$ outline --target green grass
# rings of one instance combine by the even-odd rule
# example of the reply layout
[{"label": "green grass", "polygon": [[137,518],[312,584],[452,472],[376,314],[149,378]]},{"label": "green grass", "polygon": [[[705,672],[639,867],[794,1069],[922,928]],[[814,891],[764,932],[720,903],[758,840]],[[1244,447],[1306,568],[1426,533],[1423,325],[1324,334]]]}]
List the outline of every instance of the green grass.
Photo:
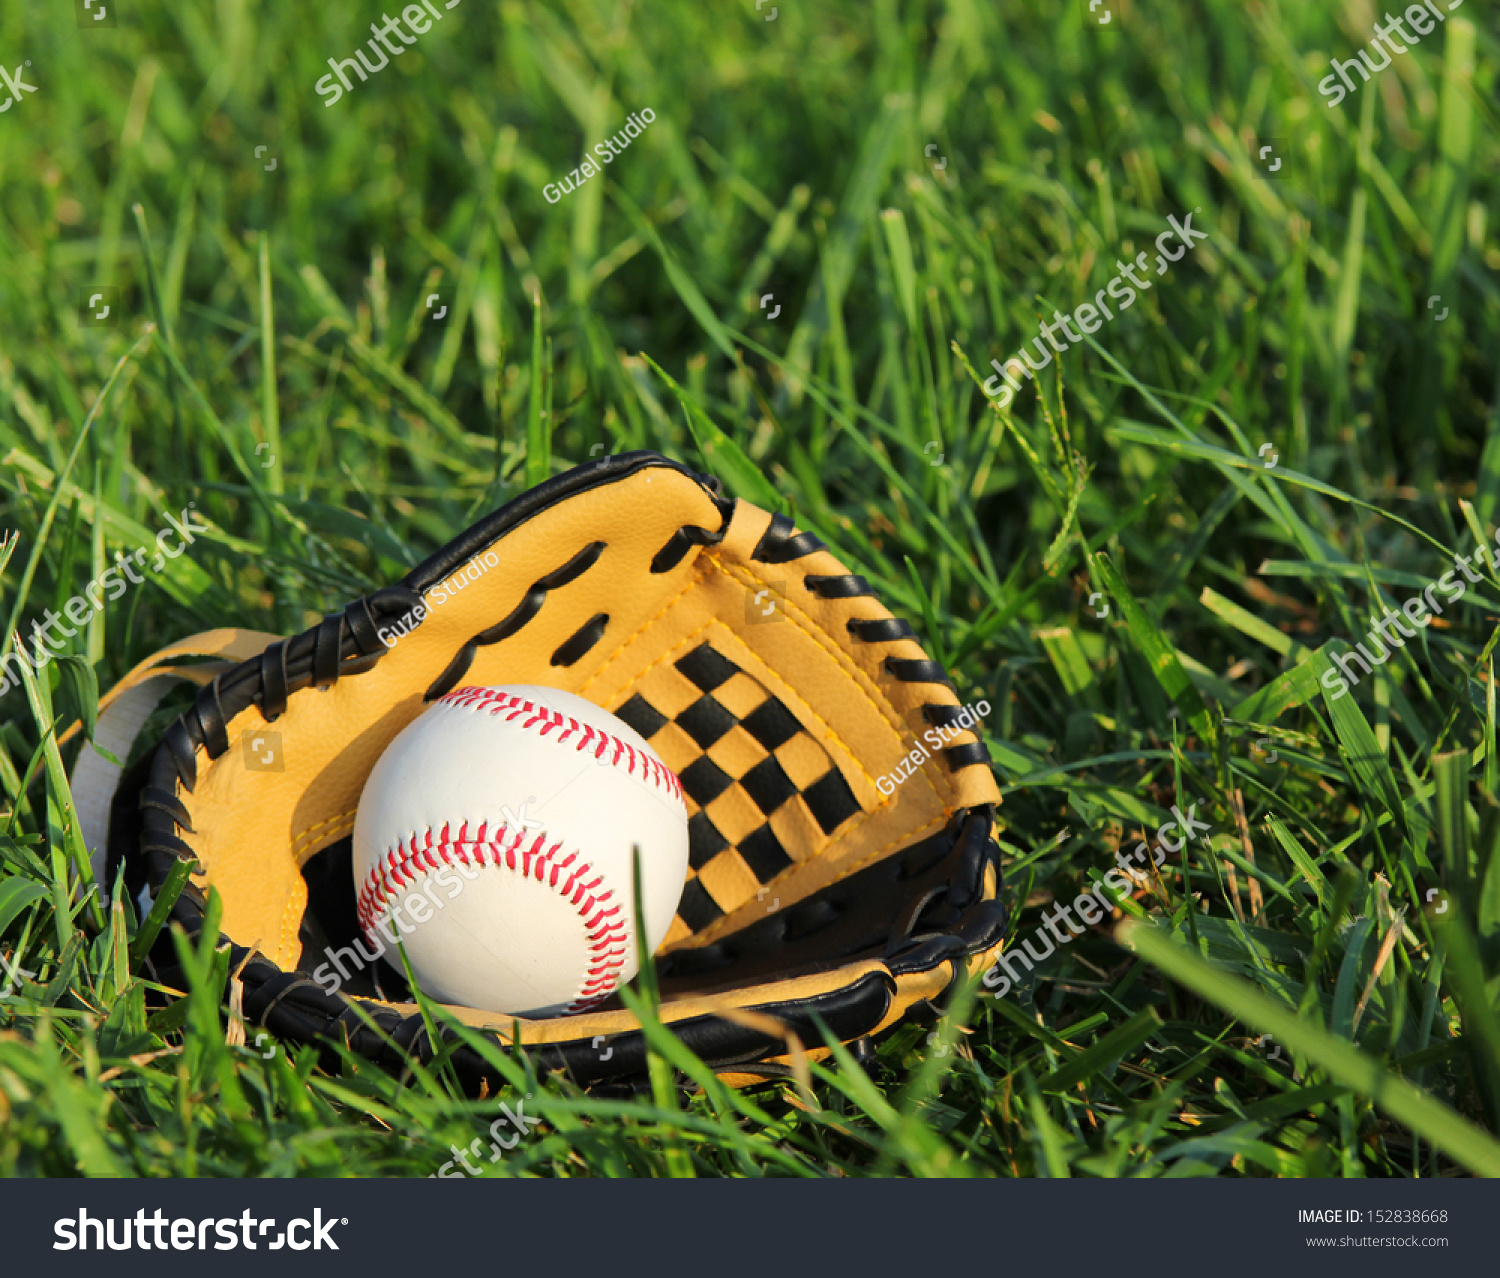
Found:
[{"label": "green grass", "polygon": [[[214,531],[82,630],[48,682],[0,700],[0,949],[35,975],[0,1006],[0,1174],[429,1175],[519,1098],[545,1122],[488,1175],[1446,1175],[1500,1171],[1500,792],[1493,673],[1500,581],[1488,578],[1346,698],[1324,700],[1324,644],[1361,638],[1373,614],[1418,592],[1500,521],[1500,33],[1493,8],[1471,5],[1335,110],[1315,83],[1369,39],[1367,5],[1132,3],[1108,37],[1083,32],[1080,3],[783,3],[769,24],[749,6],[467,0],[396,63],[329,109],[313,91],[329,57],[348,57],[380,6],[137,1],[113,31],[78,31],[69,6],[8,5],[0,17],[0,55],[39,88],[0,118],[0,519],[19,538],[0,573],[0,614],[26,629],[192,500]],[[937,1028],[909,1024],[884,1039],[868,1072],[841,1051],[797,1082],[727,1091],[641,1008],[655,1051],[649,1089],[634,1098],[585,1094],[491,1049],[510,1090],[465,1101],[441,1062],[394,1076],[353,1058],[325,1071],[310,1048],[242,1040],[226,953],[193,952],[189,998],[148,1003],[129,902],[83,900],[79,844],[55,739],[135,662],[183,634],[224,625],[288,633],[401,573],[480,514],[602,447],[657,449],[720,474],[742,496],[779,500],[916,625],[967,701],[986,696],[1017,939],[1188,802],[1214,827],[1119,906],[1134,932],[1095,926],[1005,998],[962,998]],[[1177,214],[1213,236],[1000,413],[977,386],[1057,308],[1089,299]],[[658,119],[605,173],[553,205],[541,193],[596,141],[648,106]],[[118,327],[84,326],[80,299],[113,287]],[[1287,140],[1278,181],[1254,168],[1255,138]]]}]

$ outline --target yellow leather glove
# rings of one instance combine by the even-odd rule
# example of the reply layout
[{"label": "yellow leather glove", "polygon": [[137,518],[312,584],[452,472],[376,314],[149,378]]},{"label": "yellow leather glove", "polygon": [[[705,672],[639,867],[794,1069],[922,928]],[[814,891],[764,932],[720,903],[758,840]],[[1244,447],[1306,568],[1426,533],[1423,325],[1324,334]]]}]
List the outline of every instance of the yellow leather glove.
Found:
[{"label": "yellow leather glove", "polygon": [[[639,731],[682,780],[690,818],[691,863],[679,911],[656,957],[664,1020],[698,1055],[737,1081],[779,1073],[793,1035],[817,1050],[816,1015],[842,1040],[859,1043],[944,993],[960,973],[992,962],[1005,933],[993,815],[1000,797],[970,715],[912,635],[816,538],[655,453],[630,453],[593,462],[552,479],[483,519],[406,576],[288,640],[218,631],[167,650],[244,657],[203,682],[193,708],[169,725],[158,747],[122,777],[110,774],[109,866],[125,861],[131,891],[159,889],[179,857],[197,865],[172,914],[192,935],[202,928],[208,888],[216,888],[248,1019],[289,1040],[345,1039],[360,1054],[394,1063],[406,1052],[432,1050],[406,982],[384,959],[362,962],[350,867],[350,835],[364,782],[387,743],[434,699],[461,684],[543,684],[569,690],[613,712]],[[633,1080],[645,1072],[645,1045],[635,1018],[615,999],[578,1016],[519,1022],[520,1037],[540,1066],[567,1067],[580,1082]],[[451,1007],[456,1019],[507,1042],[518,1022],[495,1009]],[[454,1064],[475,1089],[497,1086],[478,1053],[460,1047]],[[132,687],[165,672],[148,660],[105,703],[126,705]],[[152,959],[164,984],[181,980],[165,934]]]}]

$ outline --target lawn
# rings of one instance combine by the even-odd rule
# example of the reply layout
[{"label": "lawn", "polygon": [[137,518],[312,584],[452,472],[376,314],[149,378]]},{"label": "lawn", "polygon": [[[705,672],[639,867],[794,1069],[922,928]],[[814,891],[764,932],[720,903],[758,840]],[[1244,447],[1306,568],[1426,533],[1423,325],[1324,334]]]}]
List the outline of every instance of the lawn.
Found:
[{"label": "lawn", "polygon": [[[1467,4],[1335,106],[1317,85],[1370,40],[1377,6],[1262,0],[1115,0],[1109,29],[1090,30],[1085,0],[835,0],[778,6],[464,0],[336,99],[322,79],[385,19],[375,2],[111,0],[108,24],[74,6],[8,5],[0,15],[0,62],[27,85],[0,119],[0,652],[193,504],[207,532],[80,627],[39,687],[0,695],[0,1175],[427,1176],[489,1130],[500,1100],[542,1120],[485,1175],[1418,1176],[1500,1175],[1500,788],[1493,651],[1500,636],[1500,572],[1487,556],[1500,510],[1500,15]],[[66,774],[102,690],[168,642],[220,626],[291,634],[405,572],[482,514],[589,457],[648,447],[745,489],[756,471],[949,669],[961,701],[985,699],[1015,948],[1044,958],[961,992],[940,1022],[896,1028],[863,1067],[842,1050],[812,1066],[811,1080],[729,1090],[656,1027],[649,1087],[591,1094],[506,1052],[507,1093],[469,1100],[442,1063],[397,1073],[244,1032],[223,953],[190,953],[191,995],[162,996],[142,973],[129,900],[84,900]],[[1045,925],[1121,859],[1140,870],[1109,919],[1055,934]],[[584,155],[648,111],[652,121],[596,175],[571,176]],[[1208,829],[1131,861],[1179,808]],[[724,434],[709,456],[659,367]],[[1000,384],[995,370],[1024,348],[1040,367]]]}]

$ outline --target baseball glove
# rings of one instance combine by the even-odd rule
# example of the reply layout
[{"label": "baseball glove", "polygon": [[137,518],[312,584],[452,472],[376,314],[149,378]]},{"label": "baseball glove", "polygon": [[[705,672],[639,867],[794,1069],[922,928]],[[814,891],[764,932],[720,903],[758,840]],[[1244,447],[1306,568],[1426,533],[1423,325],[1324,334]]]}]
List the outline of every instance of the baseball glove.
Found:
[{"label": "baseball glove", "polygon": [[[678,774],[689,803],[691,863],[677,916],[657,956],[663,1020],[700,1057],[737,1083],[785,1072],[786,1028],[814,1047],[822,1042],[817,1020],[855,1048],[910,1014],[928,1015],[960,974],[992,962],[1005,933],[993,810],[1000,799],[984,750],[941,667],[816,537],[654,453],[636,452],[592,462],[547,481],[482,520],[408,574],[291,639],[234,630],[199,635],[147,660],[107,697],[96,740],[121,758],[172,677],[197,682],[196,702],[124,773],[86,745],[74,773],[80,816],[107,883],[121,862],[132,894],[159,889],[180,858],[195,865],[172,916],[192,936],[203,928],[208,888],[217,888],[246,1020],[291,1041],[343,1040],[362,1056],[398,1065],[404,1052],[430,1058],[432,1045],[401,973],[383,960],[360,963],[350,836],[363,784],[387,743],[434,699],[461,685],[544,684],[582,695],[631,724]],[[566,1068],[580,1083],[632,1082],[645,1074],[644,1035],[617,996],[579,1015],[518,1022],[500,1009],[451,1007],[456,1019],[504,1043],[519,1034],[539,1067]],[[479,1053],[460,1045],[453,1064],[476,1091],[499,1085]],[[160,981],[181,988],[175,952],[164,932],[151,957]],[[233,658],[208,665],[171,665],[186,654]]]}]

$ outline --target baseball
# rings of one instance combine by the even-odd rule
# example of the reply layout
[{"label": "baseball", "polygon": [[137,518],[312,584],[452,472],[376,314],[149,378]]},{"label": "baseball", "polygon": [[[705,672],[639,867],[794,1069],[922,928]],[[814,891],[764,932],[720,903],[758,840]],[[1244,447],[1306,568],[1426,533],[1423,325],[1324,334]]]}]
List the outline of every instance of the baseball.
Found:
[{"label": "baseball", "polygon": [[[600,1002],[637,973],[637,927],[653,953],[666,935],[683,890],[688,862],[687,815],[679,779],[628,724],[580,697],[554,688],[466,686],[441,697],[393,739],[372,770],[359,801],[352,841],[354,882],[360,926],[373,945],[380,933],[393,963],[400,965],[394,942],[399,938],[421,989],[442,1002],[530,1017],[575,1013]],[[644,920],[635,919],[631,848],[639,846]]]}]

